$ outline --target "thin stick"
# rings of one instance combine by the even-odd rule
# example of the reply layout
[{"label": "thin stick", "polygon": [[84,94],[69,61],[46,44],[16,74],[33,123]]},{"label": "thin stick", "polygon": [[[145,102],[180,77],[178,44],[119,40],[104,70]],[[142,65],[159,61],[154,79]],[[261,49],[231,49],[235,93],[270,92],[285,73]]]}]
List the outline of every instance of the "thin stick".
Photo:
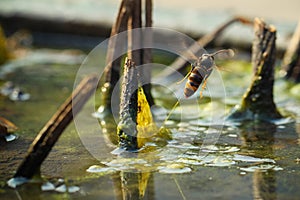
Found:
[{"label": "thin stick", "polygon": [[164,126],[166,122],[170,117],[174,111],[175,109],[179,104],[179,99],[174,105],[171,110],[167,117],[165,119],[163,123],[163,127]]},{"label": "thin stick", "polygon": [[14,177],[18,177],[31,178],[38,172],[42,163],[46,158],[64,130],[72,120],[75,115],[80,111],[83,106],[94,92],[96,88],[98,83],[98,79],[96,75],[91,75],[82,80],[73,92],[61,106],[55,114],[51,118],[41,130],[34,140],[29,149],[27,155],[20,165],[15,174]]},{"label": "thin stick", "polygon": [[181,195],[183,200],[187,200],[181,188],[181,187],[178,182],[176,178],[173,176],[173,179],[177,187],[179,192],[180,192]]}]

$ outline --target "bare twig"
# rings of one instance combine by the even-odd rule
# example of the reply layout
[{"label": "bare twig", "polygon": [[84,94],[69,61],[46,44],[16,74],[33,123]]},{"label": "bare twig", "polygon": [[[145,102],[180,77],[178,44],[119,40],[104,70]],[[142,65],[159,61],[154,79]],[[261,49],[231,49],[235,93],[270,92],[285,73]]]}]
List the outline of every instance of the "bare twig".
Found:
[{"label": "bare twig", "polygon": [[98,83],[98,79],[96,75],[91,75],[82,80],[73,92],[71,96],[63,103],[55,114],[51,118],[41,130],[34,140],[29,149],[27,155],[15,173],[14,177],[19,177],[32,178],[39,170],[41,165],[64,130],[72,120],[74,116],[78,113],[86,102],[96,89]]}]

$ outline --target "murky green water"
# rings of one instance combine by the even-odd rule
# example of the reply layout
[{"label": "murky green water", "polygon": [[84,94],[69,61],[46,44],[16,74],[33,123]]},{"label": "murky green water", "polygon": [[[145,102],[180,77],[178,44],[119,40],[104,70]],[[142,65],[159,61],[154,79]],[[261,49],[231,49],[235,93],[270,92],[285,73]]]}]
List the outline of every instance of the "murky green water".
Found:
[{"label": "murky green water", "polygon": [[[14,72],[4,74],[2,83],[9,80],[18,85],[31,95],[30,100],[22,102],[13,102],[6,97],[0,96],[0,106],[1,116],[5,117],[14,122],[20,129],[15,133],[20,137],[16,140],[8,143],[1,141],[0,152],[0,199],[121,199],[126,198],[137,199],[143,194],[145,199],[300,199],[300,161],[299,140],[300,128],[299,121],[300,106],[299,87],[288,84],[281,80],[277,80],[275,88],[275,99],[279,108],[283,112],[292,116],[293,121],[275,124],[267,123],[250,123],[239,124],[225,123],[220,136],[216,143],[206,143],[207,135],[218,136],[220,126],[212,126],[209,121],[212,110],[229,112],[232,107],[240,101],[240,97],[248,86],[251,78],[251,70],[248,63],[230,61],[223,64],[229,71],[221,72],[226,90],[226,98],[219,95],[218,90],[212,90],[199,101],[199,105],[192,100],[180,105],[166,123],[172,134],[172,139],[165,145],[158,145],[154,143],[147,143],[146,148],[138,153],[127,153],[119,155],[110,154],[115,148],[106,142],[102,134],[91,128],[87,134],[91,145],[87,148],[99,153],[101,159],[94,158],[82,143],[73,123],[66,129],[42,166],[41,173],[44,179],[19,186],[15,189],[8,187],[6,183],[13,175],[20,162],[25,155],[29,145],[42,127],[72,91],[75,76],[82,60],[82,54],[64,54],[60,52],[45,52],[43,60],[33,59],[42,55],[35,51],[26,60],[16,61]],[[176,100],[173,94],[165,88],[156,87],[153,92],[157,103],[171,109],[172,105]],[[94,99],[91,99],[85,107],[92,107]],[[93,139],[95,135],[102,137],[101,141]],[[63,55],[60,60],[57,60],[58,55]],[[85,126],[89,127],[88,119]],[[49,62],[43,62],[47,57]],[[87,113],[92,118],[93,113]]]}]

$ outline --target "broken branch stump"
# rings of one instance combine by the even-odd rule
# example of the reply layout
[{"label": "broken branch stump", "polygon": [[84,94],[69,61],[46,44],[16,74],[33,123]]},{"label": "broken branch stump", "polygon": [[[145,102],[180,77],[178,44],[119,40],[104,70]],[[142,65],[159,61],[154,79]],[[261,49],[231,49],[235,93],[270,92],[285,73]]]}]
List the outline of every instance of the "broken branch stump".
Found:
[{"label": "broken branch stump", "polygon": [[41,130],[32,143],[25,158],[20,165],[15,174],[14,177],[22,177],[30,179],[38,172],[42,163],[46,158],[50,152],[52,148],[64,130],[72,120],[75,115],[80,111],[83,106],[94,92],[96,88],[98,83],[98,79],[96,75],[90,75],[82,80],[73,92],[69,98],[63,103],[55,114],[51,118]]},{"label": "broken branch stump", "polygon": [[254,22],[254,26],[255,36],[253,43],[252,50],[252,62],[254,74],[251,84],[243,96],[241,104],[232,112],[228,118],[239,121],[248,120],[258,120],[267,121],[282,118],[281,114],[278,111],[274,102],[273,97],[274,74],[274,70],[276,49],[275,40],[276,42],[276,29],[273,25],[268,26],[265,22],[260,19],[256,18]]},{"label": "broken branch stump", "polygon": [[124,66],[124,73],[121,92],[120,115],[120,120],[118,126],[119,146],[127,150],[138,150],[137,135],[137,120],[138,102],[138,98],[137,94],[138,90],[138,85],[137,70],[134,63],[130,59],[126,59]]}]

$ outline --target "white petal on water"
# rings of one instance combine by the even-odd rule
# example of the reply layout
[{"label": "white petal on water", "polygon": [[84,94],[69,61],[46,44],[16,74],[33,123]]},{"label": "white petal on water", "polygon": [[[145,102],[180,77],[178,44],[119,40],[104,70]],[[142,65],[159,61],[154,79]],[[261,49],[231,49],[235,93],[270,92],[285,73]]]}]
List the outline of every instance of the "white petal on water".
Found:
[{"label": "white petal on water", "polygon": [[215,152],[219,150],[219,148],[217,146],[213,145],[207,145],[203,147],[201,147],[202,152],[209,152],[207,153],[211,152]]},{"label": "white petal on water", "polygon": [[51,191],[55,190],[55,188],[54,184],[50,183],[51,182],[47,182],[45,183],[41,186],[41,190],[44,191]]},{"label": "white petal on water", "polygon": [[115,155],[119,155],[126,151],[125,149],[121,148],[118,148],[114,149],[112,152],[111,150],[111,154]]},{"label": "white petal on water", "polygon": [[173,174],[188,173],[192,171],[191,168],[187,167],[183,167],[179,165],[178,166],[172,165],[173,166],[160,167],[158,168],[160,173]]},{"label": "white petal on water", "polygon": [[110,167],[104,167],[96,165],[93,165],[89,167],[86,171],[92,173],[105,173],[112,172],[116,171],[116,170]]},{"label": "white petal on water", "polygon": [[79,191],[80,189],[80,187],[76,186],[69,186],[68,189],[69,194],[70,193],[74,193]]},{"label": "white petal on water", "polygon": [[221,152],[228,153],[240,151],[240,148],[233,146],[235,147],[226,147],[225,150],[221,151]]},{"label": "white petal on water", "polygon": [[67,191],[67,188],[65,184],[61,185],[55,189],[55,191],[63,193]]},{"label": "white petal on water", "polygon": [[23,177],[18,177],[14,178],[11,178],[11,179],[7,181],[8,186],[13,187],[11,188],[16,188],[18,186],[27,182],[28,182],[28,179],[27,179]]},{"label": "white petal on water", "polygon": [[168,120],[164,122],[164,125],[168,127],[171,126],[172,128],[175,124],[175,121],[171,120]]},{"label": "white petal on water", "polygon": [[194,126],[192,125],[188,127],[189,130],[197,132],[199,135],[199,132],[202,132],[206,130],[208,128],[198,126]]},{"label": "white petal on water", "polygon": [[16,140],[18,137],[16,135],[12,134],[8,135],[6,135],[5,138],[6,142],[10,142]]},{"label": "white petal on water", "polygon": [[206,164],[206,166],[224,167],[226,167],[231,166],[235,164],[235,161],[234,161],[229,158],[228,158],[221,156],[217,156],[216,158],[209,163]]},{"label": "white petal on water", "polygon": [[200,148],[197,146],[195,146],[189,143],[184,143],[180,144],[169,144],[166,146],[180,149],[192,149],[197,150]]},{"label": "white petal on water", "polygon": [[183,127],[189,127],[189,123],[185,122],[181,122],[177,124],[177,126],[182,128]]},{"label": "white petal on water", "polygon": [[241,175],[245,175],[248,174],[244,171],[241,171],[240,174]]},{"label": "white petal on water", "polygon": [[229,137],[237,138],[239,136],[235,134],[228,134],[228,138]]},{"label": "white petal on water", "polygon": [[190,159],[186,158],[179,158],[177,161],[177,162],[186,164],[191,165],[203,165],[204,163],[204,162],[197,160]]},{"label": "white petal on water", "polygon": [[258,170],[258,171],[265,172],[268,170],[272,170],[277,171],[283,170],[283,168],[273,165],[269,164],[265,165],[253,166],[248,167],[240,168],[241,171],[248,172],[254,172]]},{"label": "white petal on water", "polygon": [[233,160],[237,161],[248,162],[254,162],[265,163],[263,162],[272,163],[276,163],[273,159],[263,158],[254,158],[256,157],[242,155],[236,154],[235,156],[234,154]]}]

